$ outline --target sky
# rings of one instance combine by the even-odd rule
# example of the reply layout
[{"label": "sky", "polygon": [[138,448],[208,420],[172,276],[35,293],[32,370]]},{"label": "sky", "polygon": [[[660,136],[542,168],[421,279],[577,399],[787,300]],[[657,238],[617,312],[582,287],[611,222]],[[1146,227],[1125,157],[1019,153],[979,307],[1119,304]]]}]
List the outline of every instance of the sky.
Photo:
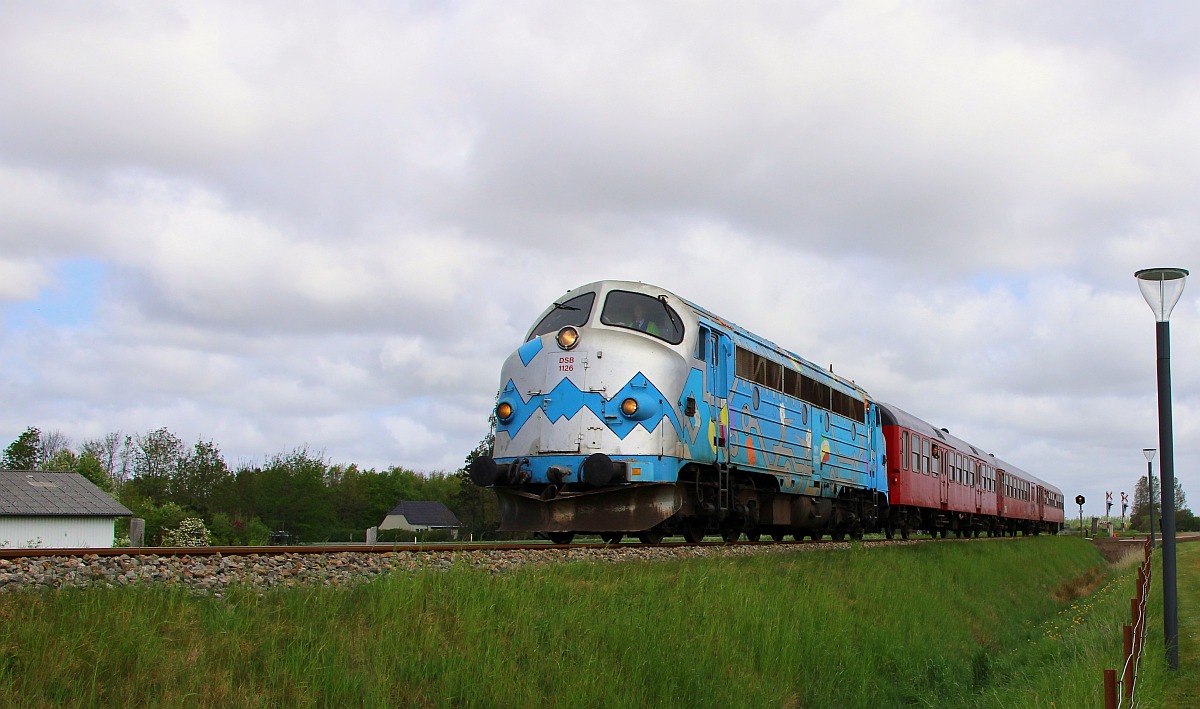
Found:
[{"label": "sky", "polygon": [[[1141,449],[1158,446],[1154,321],[1132,274],[1141,267],[1200,268],[1200,25],[1200,4],[1071,1],[857,2],[66,2],[0,3],[0,446],[33,425],[74,441],[167,428],[186,442],[214,441],[232,466],[307,446],[334,463],[450,472],[486,434],[502,363],[543,308],[570,288],[609,277],[657,284],[853,380],[872,393],[1086,500],[1085,514],[1103,513],[1104,492],[1129,492],[1147,467]],[[1200,286],[1191,284],[1171,316],[1175,470],[1193,505],[1200,505]]]}]

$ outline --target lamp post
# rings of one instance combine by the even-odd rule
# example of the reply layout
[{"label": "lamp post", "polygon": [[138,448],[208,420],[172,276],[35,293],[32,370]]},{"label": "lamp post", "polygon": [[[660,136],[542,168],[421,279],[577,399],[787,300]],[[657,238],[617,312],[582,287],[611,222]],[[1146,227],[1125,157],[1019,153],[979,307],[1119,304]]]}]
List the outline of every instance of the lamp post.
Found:
[{"label": "lamp post", "polygon": [[1155,546],[1154,527],[1154,517],[1153,513],[1154,499],[1152,492],[1152,482],[1153,478],[1152,471],[1152,461],[1156,453],[1156,449],[1150,448],[1144,448],[1143,452],[1147,460],[1148,465],[1147,480],[1147,492],[1148,510],[1150,529],[1150,542],[1152,550]]},{"label": "lamp post", "polygon": [[1173,430],[1171,400],[1169,316],[1182,294],[1189,271],[1181,268],[1154,268],[1138,270],[1135,274],[1140,290],[1156,317],[1159,442],[1162,455],[1160,465],[1160,485],[1162,500],[1161,524],[1164,608],[1164,634],[1169,668],[1176,671],[1179,667],[1178,644],[1177,585],[1175,535],[1173,452]]}]

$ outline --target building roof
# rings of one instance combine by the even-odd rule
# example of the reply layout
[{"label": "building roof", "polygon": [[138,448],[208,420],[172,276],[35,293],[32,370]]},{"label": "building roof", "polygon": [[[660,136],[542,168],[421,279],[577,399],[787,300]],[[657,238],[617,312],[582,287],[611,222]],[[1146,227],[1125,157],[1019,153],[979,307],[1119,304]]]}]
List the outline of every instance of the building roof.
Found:
[{"label": "building roof", "polygon": [[410,525],[434,527],[457,527],[462,526],[454,514],[442,503],[434,501],[401,501],[389,512],[388,516],[403,516]]},{"label": "building roof", "polygon": [[0,471],[0,516],[69,516],[114,517],[133,516],[129,510],[78,473],[33,471]]}]

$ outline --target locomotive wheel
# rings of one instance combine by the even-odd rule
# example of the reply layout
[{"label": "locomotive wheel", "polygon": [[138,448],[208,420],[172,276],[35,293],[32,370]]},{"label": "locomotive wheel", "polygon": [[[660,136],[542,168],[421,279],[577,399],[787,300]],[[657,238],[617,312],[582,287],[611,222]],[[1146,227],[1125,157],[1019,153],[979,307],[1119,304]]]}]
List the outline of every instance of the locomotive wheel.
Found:
[{"label": "locomotive wheel", "polygon": [[860,528],[856,528],[850,532],[850,536],[852,540],[861,541],[864,537],[864,530]]},{"label": "locomotive wheel", "polygon": [[732,543],[737,541],[741,535],[740,530],[727,528],[727,529],[722,530],[721,535],[723,540],[727,543]]},{"label": "locomotive wheel", "polygon": [[761,537],[761,533],[757,531],[746,533],[746,537],[748,541],[755,542],[760,541]]},{"label": "locomotive wheel", "polygon": [[936,535],[944,539],[948,537],[948,529],[944,527],[936,531]]},{"label": "locomotive wheel", "polygon": [[704,539],[706,528],[706,522],[702,519],[693,519],[685,520],[682,526],[682,534],[685,540],[689,543],[698,543]]},{"label": "locomotive wheel", "polygon": [[786,538],[786,534],[782,532],[774,532],[770,534],[772,538],[775,542],[783,542]]},{"label": "locomotive wheel", "polygon": [[823,534],[820,530],[815,530],[810,533],[812,541],[821,541]]},{"label": "locomotive wheel", "polygon": [[603,533],[599,536],[604,543],[612,545],[619,544],[623,538],[623,533],[616,532],[612,533]]},{"label": "locomotive wheel", "polygon": [[572,532],[548,532],[547,537],[552,544],[565,545],[569,544],[573,541],[575,534]]},{"label": "locomotive wheel", "polygon": [[652,530],[652,531],[639,532],[638,537],[639,541],[644,544],[657,544],[661,543],[664,537],[664,532]]}]

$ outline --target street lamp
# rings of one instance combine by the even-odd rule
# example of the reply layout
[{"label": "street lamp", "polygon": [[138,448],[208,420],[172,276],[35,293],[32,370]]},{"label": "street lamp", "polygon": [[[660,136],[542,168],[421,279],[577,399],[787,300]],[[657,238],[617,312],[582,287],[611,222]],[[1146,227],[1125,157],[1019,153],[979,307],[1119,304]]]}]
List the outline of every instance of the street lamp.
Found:
[{"label": "street lamp", "polygon": [[1156,453],[1156,449],[1150,448],[1144,448],[1143,452],[1147,460],[1148,465],[1147,480],[1147,493],[1148,509],[1150,529],[1150,542],[1152,550],[1155,546],[1154,529],[1154,517],[1153,513],[1154,499],[1152,492],[1152,482],[1153,478],[1152,471],[1152,461]]},{"label": "street lamp", "polygon": [[1159,437],[1159,448],[1162,453],[1160,465],[1160,485],[1162,500],[1161,522],[1164,608],[1164,632],[1169,668],[1176,671],[1179,666],[1178,645],[1177,591],[1175,536],[1172,411],[1171,405],[1169,316],[1182,294],[1189,271],[1181,268],[1154,268],[1138,270],[1135,274],[1141,292],[1154,313],[1156,322]]}]

